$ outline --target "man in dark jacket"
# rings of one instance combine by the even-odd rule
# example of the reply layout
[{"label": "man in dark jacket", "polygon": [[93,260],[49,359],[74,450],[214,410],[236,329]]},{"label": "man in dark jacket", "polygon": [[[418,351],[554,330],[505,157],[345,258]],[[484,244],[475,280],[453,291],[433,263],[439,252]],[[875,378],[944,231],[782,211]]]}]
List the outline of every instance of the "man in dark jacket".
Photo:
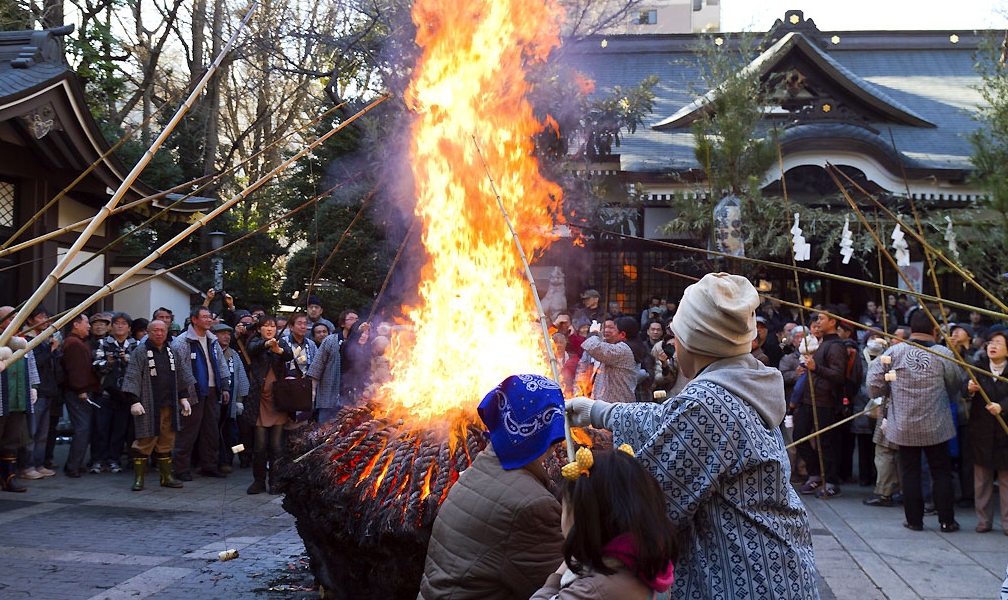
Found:
[{"label": "man in dark jacket", "polygon": [[66,377],[63,390],[64,404],[66,408],[74,431],[64,471],[67,476],[74,478],[80,477],[91,433],[91,425],[95,404],[93,397],[100,392],[100,382],[92,366],[92,352],[86,341],[90,331],[90,323],[86,314],[81,314],[71,321],[64,334],[65,339],[61,361]]},{"label": "man in dark jacket", "polygon": [[[542,461],[556,442],[564,439],[563,397],[558,383],[537,375],[515,375],[506,379],[486,396],[479,406],[478,413],[489,430],[490,442],[452,487],[435,520],[418,600],[527,600],[563,562],[560,504],[547,488],[548,479]],[[520,423],[523,427],[516,429],[507,427],[505,423]]]},{"label": "man in dark jacket", "polygon": [[[794,412],[794,438],[800,439],[816,431],[825,429],[841,419],[842,402],[848,357],[847,350],[837,332],[837,319],[833,315],[845,316],[845,307],[830,304],[816,317],[822,334],[819,347],[806,361],[805,368],[808,372],[808,382],[800,402]],[[814,494],[818,497],[840,495],[838,468],[840,459],[839,430],[833,429],[818,435],[818,446],[822,454],[822,473],[817,451],[809,441],[797,446],[798,453],[805,462],[809,473],[809,480],[798,490],[803,494]],[[816,426],[816,416],[818,421],[818,430]]]}]

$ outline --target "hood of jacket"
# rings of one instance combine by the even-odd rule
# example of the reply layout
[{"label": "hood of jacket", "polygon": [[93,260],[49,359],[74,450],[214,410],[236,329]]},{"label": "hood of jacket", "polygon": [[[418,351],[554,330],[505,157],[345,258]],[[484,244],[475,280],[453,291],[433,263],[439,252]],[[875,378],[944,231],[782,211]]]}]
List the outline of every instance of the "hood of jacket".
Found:
[{"label": "hood of jacket", "polygon": [[783,420],[786,412],[783,377],[780,370],[764,365],[749,353],[743,355],[721,359],[710,364],[694,379],[712,382],[724,388],[755,409],[768,429],[777,428]]}]

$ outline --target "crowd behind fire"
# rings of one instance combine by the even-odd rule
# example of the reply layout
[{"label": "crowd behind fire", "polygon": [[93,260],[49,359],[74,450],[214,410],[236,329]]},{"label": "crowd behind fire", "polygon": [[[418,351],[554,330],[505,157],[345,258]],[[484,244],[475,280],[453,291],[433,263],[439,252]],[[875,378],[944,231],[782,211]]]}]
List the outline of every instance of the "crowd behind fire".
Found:
[{"label": "crowd behind fire", "polygon": [[[261,306],[239,307],[225,294],[218,314],[209,308],[216,295],[211,289],[205,302],[182,319],[161,307],[148,319],[117,313],[80,314],[59,333],[4,369],[0,382],[3,491],[26,492],[29,481],[57,475],[54,454],[57,437],[72,435],[64,475],[72,478],[133,469],[133,491],[145,489],[147,472],[156,465],[160,486],[179,487],[197,475],[223,478],[237,466],[254,470],[248,494],[281,492],[269,472],[284,455],[286,433],[313,421],[331,421],[342,408],[363,402],[367,392],[391,378],[387,357],[391,327],[363,322],[356,310],[342,310],[334,323],[324,317],[320,299],[310,295],[305,311],[271,317]],[[990,375],[1001,375],[1008,360],[1008,330],[975,311],[962,315],[916,305],[913,296],[889,296],[884,307],[868,299],[855,316],[844,304],[829,304],[800,312],[768,299],[758,303],[750,355],[767,367],[778,370],[783,381],[787,415],[773,418],[785,443],[828,429],[786,453],[791,483],[800,495],[841,497],[841,485],[872,486],[875,493],[863,504],[882,508],[903,505],[907,529],[922,530],[924,516],[937,515],[941,532],[956,532],[955,506],[976,510],[979,534],[998,526],[1008,530],[1008,436],[995,419],[1008,397],[1008,383]],[[549,315],[553,348],[560,367],[563,397],[603,401],[591,409],[590,423],[597,426],[599,407],[629,403],[661,404],[676,397],[704,369],[680,369],[673,326],[678,304],[656,296],[641,311],[627,312],[616,301],[604,306],[599,291],[588,289],[573,308]],[[276,409],[273,382],[292,379],[311,381],[312,411],[288,412]],[[0,350],[0,359],[9,357],[51,322],[49,311],[39,306],[28,316],[23,334]],[[0,329],[14,317],[13,307],[0,307]],[[868,411],[836,429],[829,427],[848,416]],[[963,364],[978,366],[974,382]],[[589,424],[588,408],[581,407],[583,424]]]}]

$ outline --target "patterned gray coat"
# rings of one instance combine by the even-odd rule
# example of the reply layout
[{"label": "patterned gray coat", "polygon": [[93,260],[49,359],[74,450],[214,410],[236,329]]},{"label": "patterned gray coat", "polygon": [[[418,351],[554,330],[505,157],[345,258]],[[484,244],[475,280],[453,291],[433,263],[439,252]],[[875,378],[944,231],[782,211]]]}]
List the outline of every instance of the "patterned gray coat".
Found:
[{"label": "patterned gray coat", "polygon": [[747,354],[715,361],[689,383],[680,394],[664,403],[593,404],[591,424],[612,430],[615,444],[629,443],[636,451],[639,459],[657,479],[666,498],[669,517],[680,532],[680,557],[676,564],[672,596],[679,599],[762,598],[780,600],[813,600],[818,599],[811,534],[806,512],[794,488],[789,483],[790,465],[778,427],[785,414],[782,374]]},{"label": "patterned gray coat", "polygon": [[892,382],[885,381],[886,369],[881,360],[876,360],[869,369],[867,379],[870,397],[892,395],[888,409],[886,438],[898,446],[921,447],[934,445],[947,441],[957,435],[951,413],[951,399],[958,399],[962,385],[964,371],[952,361],[953,355],[951,350],[944,346],[933,345],[926,349],[916,346],[923,341],[911,339],[915,344],[903,343],[892,346],[882,355],[892,357],[889,370],[895,372],[896,380]]},{"label": "patterned gray coat", "polygon": [[[135,437],[139,439],[158,435],[160,431],[160,411],[155,409],[149,362],[148,350],[153,351],[154,346],[148,341],[136,347],[131,356],[123,379],[122,390],[131,403],[140,402],[145,410],[145,414],[133,417],[135,428]],[[172,393],[176,400],[172,418],[172,429],[178,432],[181,428],[180,404],[177,400],[186,397],[187,384],[184,380],[181,366],[183,358],[166,344],[168,351],[173,353],[175,365],[174,378],[166,378],[172,384]],[[165,380],[159,376],[159,383]]]}]

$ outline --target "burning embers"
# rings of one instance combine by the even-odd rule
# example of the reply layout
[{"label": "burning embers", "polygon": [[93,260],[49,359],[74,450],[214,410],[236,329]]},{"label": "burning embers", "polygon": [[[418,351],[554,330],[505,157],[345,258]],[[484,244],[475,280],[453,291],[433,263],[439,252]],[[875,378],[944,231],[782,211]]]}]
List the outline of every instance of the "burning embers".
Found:
[{"label": "burning embers", "polygon": [[321,585],[335,598],[416,598],[431,528],[439,506],[454,481],[486,443],[479,427],[460,425],[456,436],[415,429],[411,424],[375,418],[370,408],[344,410],[337,421],[310,431],[292,440],[291,455],[297,457],[317,447],[299,463],[287,462],[280,468],[281,485],[285,493],[284,508],[296,517],[298,530],[312,559],[312,568]]},{"label": "burning embers", "polygon": [[[390,356],[392,380],[377,391],[375,408],[344,411],[335,423],[305,433],[291,443],[293,457],[320,446],[302,461],[281,466],[285,509],[294,515],[319,582],[337,598],[416,598],[433,519],[449,488],[486,443],[479,428],[473,426],[477,401],[510,373],[549,373],[544,342],[532,326],[537,302],[522,277],[522,261],[500,207],[515,225],[515,237],[530,257],[540,254],[556,237],[562,190],[541,176],[533,152],[533,135],[542,129],[527,99],[526,65],[544,59],[558,43],[562,11],[554,0],[415,0],[412,12],[421,53],[404,99],[412,113],[410,155],[416,198],[415,214],[427,254],[415,305],[402,308],[406,323],[392,341]],[[546,466],[559,479],[558,456]],[[493,360],[485,360],[488,339],[493,343]]]},{"label": "burning embers", "polygon": [[[419,430],[407,423],[375,418],[371,408],[345,409],[336,421],[292,438],[290,453],[295,457],[317,448],[298,463],[284,461],[278,469],[284,494],[283,507],[296,518],[298,531],[311,558],[311,567],[328,598],[364,600],[400,598],[412,600],[417,596],[432,527],[438,508],[452,485],[486,444],[482,428],[476,425],[460,425],[455,437],[431,430]],[[560,469],[567,459],[563,448],[559,446],[546,462],[547,472],[555,483],[561,481]],[[612,445],[606,431],[577,431],[579,443],[603,447]]]}]

